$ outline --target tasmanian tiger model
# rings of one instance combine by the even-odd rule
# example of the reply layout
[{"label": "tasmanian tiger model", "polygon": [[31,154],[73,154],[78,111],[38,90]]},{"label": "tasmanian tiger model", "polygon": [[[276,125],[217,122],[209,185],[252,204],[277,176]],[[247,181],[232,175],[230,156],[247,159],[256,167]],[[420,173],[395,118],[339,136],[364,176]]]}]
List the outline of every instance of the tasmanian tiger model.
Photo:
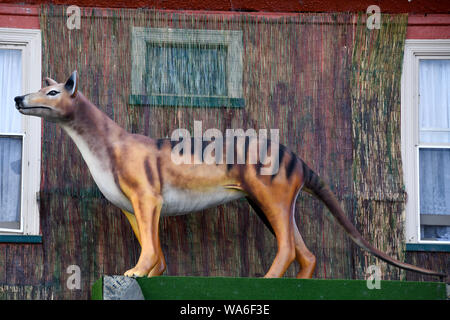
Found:
[{"label": "tasmanian tiger model", "polygon": [[[297,228],[294,216],[296,199],[300,190],[304,190],[324,202],[335,218],[356,244],[384,261],[404,269],[430,275],[443,276],[439,273],[395,260],[368,243],[346,217],[338,201],[327,185],[299,158],[284,146],[279,145],[279,170],[272,175],[260,175],[261,165],[248,163],[231,165],[226,163],[208,164],[176,164],[170,159],[173,146],[170,140],[155,140],[142,135],[128,133],[109,118],[78,91],[77,73],[75,71],[65,83],[58,83],[49,78],[45,79],[47,86],[37,92],[15,97],[16,107],[22,114],[40,117],[58,123],[76,144],[101,192],[109,201],[122,210],[128,219],[141,246],[141,254],[135,267],[125,272],[125,276],[157,276],[163,273],[166,266],[159,239],[159,216],[183,214],[208,208],[245,197],[268,228],[276,237],[278,250],[274,260],[265,277],[281,277],[295,259],[301,266],[297,278],[312,278],[316,264],[316,258],[307,248]],[[248,158],[248,148],[244,148],[245,159]]]}]

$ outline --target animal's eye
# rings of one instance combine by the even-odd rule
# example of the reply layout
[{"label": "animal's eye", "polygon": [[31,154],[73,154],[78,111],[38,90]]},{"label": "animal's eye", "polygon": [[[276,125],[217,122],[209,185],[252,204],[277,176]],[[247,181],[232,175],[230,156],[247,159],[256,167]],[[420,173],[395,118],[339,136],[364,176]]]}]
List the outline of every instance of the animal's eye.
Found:
[{"label": "animal's eye", "polygon": [[51,91],[47,93],[47,95],[54,96],[58,94],[60,92],[53,90],[51,90]]}]

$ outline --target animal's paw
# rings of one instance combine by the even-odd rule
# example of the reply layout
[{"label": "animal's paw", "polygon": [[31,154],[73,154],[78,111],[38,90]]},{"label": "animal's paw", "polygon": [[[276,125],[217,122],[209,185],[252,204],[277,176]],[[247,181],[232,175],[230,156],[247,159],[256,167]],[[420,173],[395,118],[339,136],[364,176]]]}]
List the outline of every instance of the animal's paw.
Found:
[{"label": "animal's paw", "polygon": [[131,277],[142,277],[146,276],[149,272],[148,270],[140,269],[137,267],[135,267],[129,270],[124,273],[124,276]]},{"label": "animal's paw", "polygon": [[[149,276],[158,275],[164,271],[165,267],[165,262],[163,261],[163,266],[162,271],[158,272],[161,267],[159,265],[161,261],[160,257],[156,255],[150,255],[141,253],[139,260],[135,267],[125,272],[124,275],[128,277],[143,277],[149,275]],[[152,273],[153,269],[156,271]]]},{"label": "animal's paw", "polygon": [[159,259],[157,263],[148,274],[147,277],[159,276],[163,274],[166,268],[166,265],[164,259],[162,258],[163,259]]}]

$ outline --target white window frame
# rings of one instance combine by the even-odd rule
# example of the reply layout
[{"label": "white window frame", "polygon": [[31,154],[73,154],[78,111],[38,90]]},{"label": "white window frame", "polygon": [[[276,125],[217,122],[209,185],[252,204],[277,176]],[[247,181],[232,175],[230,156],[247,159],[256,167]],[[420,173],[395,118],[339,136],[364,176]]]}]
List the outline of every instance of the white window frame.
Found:
[{"label": "white window frame", "polygon": [[134,95],[142,94],[142,86],[144,77],[144,67],[145,51],[147,42],[178,44],[196,44],[223,45],[227,47],[227,86],[228,92],[227,97],[232,98],[242,98],[243,47],[242,41],[243,35],[242,31],[232,30],[210,30],[188,29],[155,28],[132,27],[132,88],[131,93]]},{"label": "white window frame", "polygon": [[421,240],[420,235],[419,176],[419,148],[450,148],[450,144],[433,144],[419,143],[418,106],[419,108],[419,61],[422,59],[429,59],[450,58],[450,40],[439,39],[437,40],[405,40],[403,70],[401,84],[401,146],[403,165],[403,172],[405,188],[407,192],[405,234],[407,243],[424,244],[450,244],[450,241],[426,240]]},{"label": "white window frame", "polygon": [[[22,126],[23,130],[22,134],[14,134],[13,136],[23,136],[22,165],[21,214],[20,229],[0,229],[0,234],[25,235],[39,235],[39,211],[37,198],[40,186],[41,143],[41,129],[42,119],[35,117],[27,117],[22,115]],[[22,51],[22,94],[38,91],[41,87],[41,31],[37,29],[0,28],[0,47],[5,48],[14,48]]]}]

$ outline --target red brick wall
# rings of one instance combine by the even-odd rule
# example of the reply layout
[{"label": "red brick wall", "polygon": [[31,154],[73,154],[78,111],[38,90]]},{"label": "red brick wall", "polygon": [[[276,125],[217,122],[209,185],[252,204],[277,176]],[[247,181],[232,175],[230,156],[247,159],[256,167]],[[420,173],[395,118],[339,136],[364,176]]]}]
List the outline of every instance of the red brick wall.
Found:
[{"label": "red brick wall", "polygon": [[[418,14],[410,13],[408,21],[407,39],[450,39],[450,14]],[[0,0],[0,27],[13,28],[24,28],[39,29],[39,24],[38,13],[39,5],[29,5],[5,4],[9,1]],[[104,1],[100,0],[94,3],[98,6],[107,4],[120,6],[121,3],[125,7],[125,1]],[[347,11],[341,8],[348,8],[347,4],[343,5],[339,8],[330,5],[325,11]],[[424,1],[413,1],[416,5],[413,12],[426,10],[419,5]],[[78,1],[70,1],[71,4],[77,3],[91,5],[95,1],[82,0]],[[280,0],[280,12],[289,12],[288,7],[283,7],[283,3],[289,2],[285,0]],[[430,5],[430,10],[443,10],[441,6],[434,6]],[[450,1],[442,1],[438,3],[447,3],[448,11],[450,11]],[[364,6],[358,5],[359,11],[365,11]],[[392,9],[397,8],[396,11],[400,8],[391,4]],[[32,3],[46,1],[25,1]],[[407,9],[405,5],[406,1],[402,1],[403,7]],[[68,1],[56,1],[54,2],[68,3]],[[328,1],[317,1],[317,3],[325,3]],[[241,3],[246,2],[250,3],[253,1],[240,1]],[[352,11],[358,11],[355,6]],[[270,1],[262,2],[260,3],[270,3]],[[133,4],[146,1],[138,1]],[[177,1],[166,1],[170,3]],[[347,1],[351,3],[355,1]],[[361,3],[366,3],[362,0]],[[221,2],[217,1],[211,3]]]},{"label": "red brick wall", "polygon": [[412,13],[416,14],[425,13],[450,13],[450,0],[416,0],[410,1],[404,0],[400,1],[396,0],[391,1],[371,0],[347,0],[343,1],[327,0],[188,0],[190,1],[182,0],[136,0],[132,1],[122,0],[55,0],[51,1],[45,0],[1,0],[2,3],[15,3],[38,4],[47,3],[86,6],[107,7],[154,7],[159,9],[180,10],[197,10],[220,11],[258,11],[281,12],[331,12],[335,11],[346,12],[358,12],[365,11],[368,6],[373,5],[378,5],[382,12],[391,13]]}]

